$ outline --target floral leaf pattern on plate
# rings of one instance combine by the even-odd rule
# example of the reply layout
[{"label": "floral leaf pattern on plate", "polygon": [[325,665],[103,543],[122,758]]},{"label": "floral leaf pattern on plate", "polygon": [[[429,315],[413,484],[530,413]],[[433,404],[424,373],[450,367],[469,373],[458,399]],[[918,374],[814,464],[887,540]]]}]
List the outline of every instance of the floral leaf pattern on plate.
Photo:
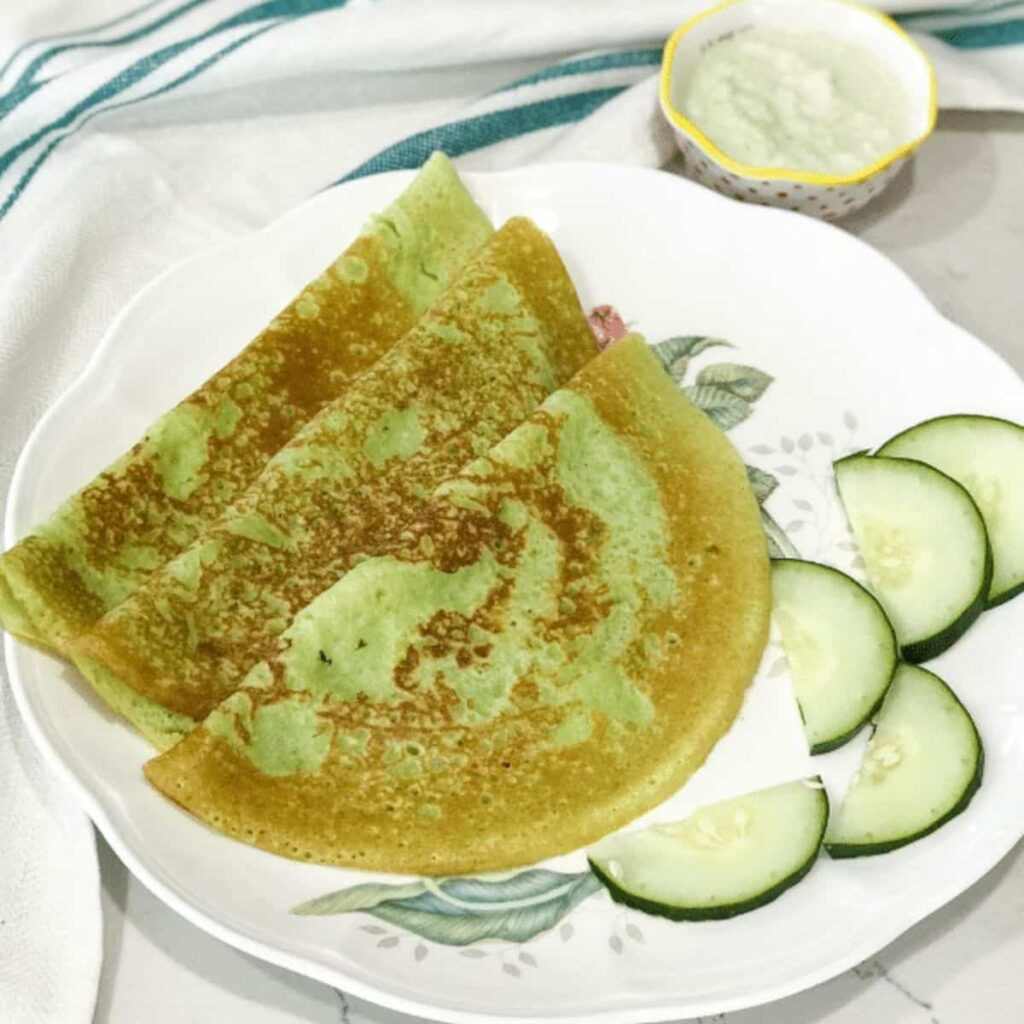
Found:
[{"label": "floral leaf pattern on plate", "polygon": [[759,505],[764,530],[767,538],[770,558],[800,558],[799,552],[785,531],[774,519],[764,506],[766,501],[779,486],[778,478],[768,472],[747,464],[746,469],[749,483]]},{"label": "floral leaf pattern on plate", "polygon": [[763,528],[767,539],[770,558],[801,558],[800,553],[784,529],[778,524],[762,504],[760,509]]},{"label": "floral leaf pattern on plate", "polygon": [[773,379],[769,374],[750,366],[728,363],[716,363],[701,369],[696,378],[697,385],[715,385],[725,388],[750,404],[761,397]]},{"label": "floral leaf pattern on plate", "polygon": [[386,922],[438,943],[458,947],[489,939],[523,942],[555,926],[578,904],[600,888],[600,882],[589,872],[570,874],[542,869],[529,869],[502,879],[478,878],[454,878],[437,881],[428,879],[400,885],[370,884],[339,891],[302,904],[292,911],[298,914],[330,914],[364,911]]},{"label": "floral leaf pattern on plate", "polygon": [[750,485],[759,504],[763,504],[778,486],[779,482],[777,478],[770,473],[753,466],[746,465],[746,471]]},{"label": "floral leaf pattern on plate", "polygon": [[716,346],[733,347],[731,343],[723,339],[698,335],[673,336],[653,345],[652,349],[667,370],[671,371],[673,366],[682,359],[688,359],[696,357],[709,348]]},{"label": "floral leaf pattern on plate", "polygon": [[747,450],[752,453],[776,456],[771,469],[786,484],[772,503],[785,527],[768,524],[763,506],[762,514],[773,557],[781,557],[776,548],[786,557],[800,557],[790,539],[799,533],[803,557],[828,562],[858,578],[862,576],[858,555],[835,488],[833,461],[858,449],[856,434],[857,416],[847,409],[828,429],[809,430],[778,438],[775,445],[757,444]]},{"label": "floral leaf pattern on plate", "polygon": [[710,348],[717,346],[735,347],[723,339],[698,335],[674,336],[655,344],[652,348],[664,367],[693,403],[705,412],[720,429],[729,430],[750,416],[752,403],[761,397],[774,378],[755,367],[725,362],[711,364],[702,368],[692,384],[685,384],[690,361]]},{"label": "floral leaf pattern on plate", "polygon": [[369,911],[385,901],[415,896],[425,891],[426,885],[422,881],[398,885],[372,883],[359,885],[329,893],[296,906],[291,912],[298,915],[329,915],[360,911]]},{"label": "floral leaf pattern on plate", "polygon": [[683,388],[684,392],[693,404],[705,412],[712,422],[722,430],[727,431],[749,417],[752,411],[748,402],[727,387],[711,384],[699,384]]}]

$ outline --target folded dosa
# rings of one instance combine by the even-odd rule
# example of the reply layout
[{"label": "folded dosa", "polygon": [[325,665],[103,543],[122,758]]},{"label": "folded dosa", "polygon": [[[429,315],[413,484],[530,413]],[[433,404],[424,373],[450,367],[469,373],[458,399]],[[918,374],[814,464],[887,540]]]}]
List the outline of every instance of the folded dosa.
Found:
[{"label": "folded dosa", "polygon": [[146,582],[134,595],[71,644],[72,657],[103,697],[161,748],[176,740],[238,687],[249,668],[276,650],[279,635],[301,609],[340,578],[358,557],[374,554],[435,487],[518,425],[595,354],[594,342],[574,288],[551,241],[529,221],[518,217],[500,229],[410,333],[275,456],[252,487],[215,526]]},{"label": "folded dosa", "polygon": [[393,538],[390,553],[366,559],[303,610],[279,639],[277,652],[252,669],[244,685],[177,746],[146,764],[146,776],[164,793],[210,825],[246,842],[295,858],[376,870],[444,874],[504,869],[588,844],[662,801],[692,773],[733,720],[766,641],[770,601],[768,556],[757,509],[741,462],[722,432],[684,398],[642,341],[631,338],[596,358],[513,433],[438,489],[418,518]]},{"label": "folded dosa", "polygon": [[321,275],[309,284],[235,359],[154,424],[132,449],[69,499],[41,526],[0,558],[0,624],[39,645],[65,652],[68,641],[130,595],[153,571],[184,548],[246,489],[267,462],[301,427],[404,335],[491,234],[490,224],[462,186],[448,159],[437,153],[391,207],[371,222],[358,239]]}]

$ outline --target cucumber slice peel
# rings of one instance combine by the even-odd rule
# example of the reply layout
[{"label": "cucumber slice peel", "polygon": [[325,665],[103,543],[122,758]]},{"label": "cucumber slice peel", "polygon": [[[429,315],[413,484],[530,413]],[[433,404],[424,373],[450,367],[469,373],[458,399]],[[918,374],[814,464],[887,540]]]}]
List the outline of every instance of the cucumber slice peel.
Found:
[{"label": "cucumber slice peel", "polygon": [[811,754],[832,751],[848,741],[868,723],[880,706],[897,666],[898,652],[895,634],[880,604],[865,588],[839,570],[813,562],[785,559],[772,561],[773,611],[780,633]]},{"label": "cucumber slice peel", "polygon": [[876,729],[856,778],[828,829],[824,844],[831,858],[845,858],[888,853],[930,834],[966,809],[983,780],[984,752],[974,721],[950,688],[936,675],[918,666],[900,665],[881,710]]},{"label": "cucumber slice peel", "polygon": [[616,901],[645,912],[679,921],[723,920],[768,904],[805,877],[816,861],[828,820],[828,799],[819,777],[768,788],[703,808],[681,821],[610,836],[587,851],[591,869]]},{"label": "cucumber slice peel", "polygon": [[893,624],[904,660],[918,662],[937,656],[960,638],[985,608],[992,576],[992,556],[983,518],[971,496],[960,484],[935,468],[915,460],[857,454],[838,460],[834,466],[840,497],[867,569],[870,585]]},{"label": "cucumber slice peel", "polygon": [[990,608],[1002,603],[1024,591],[1024,427],[1006,420],[982,415],[958,414],[934,418],[909,428],[883,444],[877,454],[883,456],[915,459],[928,464],[952,477],[968,490],[983,515],[992,548],[994,568],[986,605]]}]

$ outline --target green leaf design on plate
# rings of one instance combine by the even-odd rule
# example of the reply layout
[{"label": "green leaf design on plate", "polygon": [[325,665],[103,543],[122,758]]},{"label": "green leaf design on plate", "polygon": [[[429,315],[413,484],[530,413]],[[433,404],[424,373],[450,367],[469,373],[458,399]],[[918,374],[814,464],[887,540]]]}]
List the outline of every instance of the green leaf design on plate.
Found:
[{"label": "green leaf design on plate", "polygon": [[702,368],[696,379],[696,385],[715,385],[726,389],[748,402],[754,402],[762,395],[774,379],[768,374],[752,366],[728,363],[718,363]]},{"label": "green leaf design on plate", "polygon": [[779,485],[778,479],[772,474],[751,465],[746,465],[745,467],[750,485],[759,505],[763,505]]},{"label": "green leaf design on plate", "polygon": [[703,410],[720,429],[727,431],[747,418],[751,412],[751,408],[747,401],[724,386],[708,384],[696,384],[684,388],[684,393],[697,407]]},{"label": "green leaf design on plate", "polygon": [[761,504],[760,510],[762,523],[768,542],[769,554],[770,558],[801,558],[800,553],[781,526],[777,523]]},{"label": "green leaf design on plate", "polygon": [[764,507],[764,504],[779,485],[778,479],[773,474],[746,464],[747,477],[760,509],[762,523],[767,539],[770,558],[800,558],[799,553],[787,534]]},{"label": "green leaf design on plate", "polygon": [[365,884],[329,894],[296,907],[293,914],[328,914],[364,911],[386,922],[441,944],[461,946],[488,939],[523,942],[553,927],[583,900],[601,887],[591,872],[569,874],[542,869],[529,869],[505,878],[456,878],[441,880],[428,879],[402,885]]},{"label": "green leaf design on plate", "polygon": [[416,896],[426,890],[426,884],[421,881],[403,884],[385,884],[371,883],[359,885],[329,893],[296,906],[291,912],[298,915],[329,915],[360,911],[369,911],[385,901]]},{"label": "green leaf design on plate", "polygon": [[652,345],[652,349],[668,372],[678,381],[682,379],[689,359],[693,358],[710,348],[716,346],[733,347],[731,343],[723,339],[704,336],[689,335],[691,336],[675,336]]}]

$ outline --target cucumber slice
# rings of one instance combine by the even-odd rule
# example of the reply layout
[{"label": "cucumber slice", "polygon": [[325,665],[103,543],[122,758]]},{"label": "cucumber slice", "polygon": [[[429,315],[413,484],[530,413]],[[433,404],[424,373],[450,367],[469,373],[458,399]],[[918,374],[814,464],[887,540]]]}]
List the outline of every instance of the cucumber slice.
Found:
[{"label": "cucumber slice", "polygon": [[832,858],[854,857],[889,852],[931,833],[966,808],[982,781],[984,753],[974,721],[947,684],[934,674],[917,666],[903,664],[899,666],[881,710],[876,729],[854,782],[829,829],[824,843]]},{"label": "cucumber slice", "polygon": [[834,466],[840,496],[866,568],[869,581],[894,627],[904,660],[918,662],[937,656],[961,636],[985,608],[992,572],[991,552],[982,516],[970,495],[960,484],[936,469],[918,461],[856,454],[837,461]]},{"label": "cucumber slice", "polygon": [[702,808],[685,820],[608,837],[587,852],[591,868],[616,901],[646,912],[676,920],[712,920],[732,917],[765,905],[802,879],[815,863],[828,820],[828,799],[819,777],[776,786]]},{"label": "cucumber slice", "polygon": [[884,444],[878,451],[879,455],[914,459],[929,464],[955,479],[967,489],[978,506],[986,524],[993,555],[993,575],[986,606],[993,607],[1024,591],[1024,427],[998,418],[965,414],[939,417],[910,428]]},{"label": "cucumber slice", "polygon": [[836,749],[858,732],[877,711],[896,669],[898,652],[895,634],[880,604],[864,587],[840,571],[817,563],[795,560],[772,561],[773,612],[780,631],[795,694],[812,755]]}]

